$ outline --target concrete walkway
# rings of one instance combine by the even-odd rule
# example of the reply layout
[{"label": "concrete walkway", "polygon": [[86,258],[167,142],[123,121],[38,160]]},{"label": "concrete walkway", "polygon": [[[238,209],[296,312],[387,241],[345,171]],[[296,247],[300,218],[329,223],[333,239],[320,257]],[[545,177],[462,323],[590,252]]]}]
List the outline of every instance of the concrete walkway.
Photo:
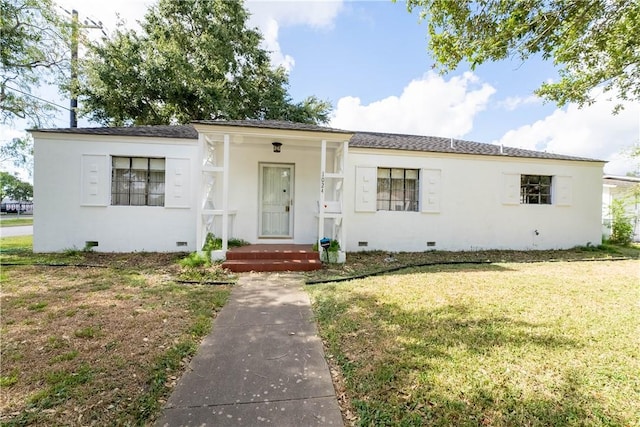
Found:
[{"label": "concrete walkway", "polygon": [[302,289],[302,279],[292,274],[251,273],[242,276],[233,290],[229,301],[216,318],[212,332],[206,337],[183,377],[179,381],[165,408],[164,413],[156,426],[300,426],[323,425],[343,426],[342,419],[329,370],[324,357],[323,347],[313,320],[308,296]]},{"label": "concrete walkway", "polygon": [[13,226],[11,227],[0,227],[0,237],[11,237],[16,236],[33,235],[33,226]]}]

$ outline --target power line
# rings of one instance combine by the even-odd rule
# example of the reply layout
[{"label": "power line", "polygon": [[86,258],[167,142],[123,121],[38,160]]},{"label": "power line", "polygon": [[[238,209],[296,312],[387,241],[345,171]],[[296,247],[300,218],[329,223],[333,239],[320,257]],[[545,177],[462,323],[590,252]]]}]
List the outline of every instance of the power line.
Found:
[{"label": "power line", "polygon": [[[105,36],[107,36],[103,29],[101,20],[97,23],[90,18],[86,19],[83,24],[80,24],[79,19],[79,14],[77,10],[72,9],[71,13],[71,63],[71,85],[72,89],[70,95],[70,108],[67,110],[70,111],[70,128],[77,128],[77,109],[78,103],[77,94],[74,89],[78,81],[78,60],[79,30],[82,29],[100,29]],[[58,6],[67,13],[70,11]],[[91,24],[88,23],[89,20]]]},{"label": "power line", "polygon": [[[104,31],[104,24],[99,19],[98,22],[86,15],[84,22],[81,24],[79,24],[79,28],[100,29],[102,33],[105,37],[109,35]],[[73,11],[70,11],[63,7],[59,5],[56,6],[67,14],[71,16],[73,15]]]},{"label": "power line", "polygon": [[46,103],[68,111],[70,111],[70,109],[66,107],[62,106],[50,101],[32,94],[13,87],[6,85],[4,86],[9,89],[17,92],[22,94],[36,99]]}]

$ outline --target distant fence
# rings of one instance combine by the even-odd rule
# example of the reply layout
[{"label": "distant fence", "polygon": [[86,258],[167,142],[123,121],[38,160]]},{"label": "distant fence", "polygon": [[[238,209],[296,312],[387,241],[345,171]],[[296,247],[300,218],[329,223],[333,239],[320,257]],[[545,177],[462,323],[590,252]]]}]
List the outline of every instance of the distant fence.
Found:
[{"label": "distant fence", "polygon": [[33,214],[33,202],[16,202],[10,201],[12,202],[4,202],[0,203],[0,212],[10,214],[10,213],[19,214],[17,213],[24,214]]}]

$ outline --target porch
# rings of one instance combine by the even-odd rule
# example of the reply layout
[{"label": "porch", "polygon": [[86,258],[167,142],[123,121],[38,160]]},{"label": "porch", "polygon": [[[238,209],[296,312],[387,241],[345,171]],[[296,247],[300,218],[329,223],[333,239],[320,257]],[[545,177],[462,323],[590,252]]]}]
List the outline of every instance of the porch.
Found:
[{"label": "porch", "polygon": [[255,271],[264,272],[287,271],[311,271],[321,269],[322,265],[319,252],[313,250],[312,245],[294,244],[256,244],[230,249],[226,252],[226,259],[221,266],[234,272],[246,272]]},{"label": "porch", "polygon": [[[302,271],[320,268],[319,255],[311,250],[311,244],[325,237],[338,241],[343,249],[346,242],[344,220],[344,180],[350,133],[312,125],[288,124],[281,122],[262,122],[242,121],[243,126],[236,126],[234,122],[199,122],[195,126],[199,134],[200,156],[200,180],[196,184],[200,200],[197,207],[197,247],[201,249],[210,235],[222,240],[222,249],[213,253],[215,259],[226,259],[225,267],[235,271]],[[254,246],[228,250],[229,239],[241,239]]]}]

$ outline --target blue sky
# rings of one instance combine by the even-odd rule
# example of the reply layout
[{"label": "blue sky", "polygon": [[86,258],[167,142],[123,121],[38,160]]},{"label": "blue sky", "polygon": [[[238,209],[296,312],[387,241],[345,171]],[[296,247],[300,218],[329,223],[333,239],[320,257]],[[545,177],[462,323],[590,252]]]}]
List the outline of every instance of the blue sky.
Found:
[{"label": "blue sky", "polygon": [[[535,58],[524,63],[516,59],[484,64],[472,72],[464,66],[442,77],[432,70],[433,60],[427,50],[426,23],[419,23],[417,13],[409,14],[403,2],[377,1],[270,1],[255,0],[245,3],[252,15],[250,23],[260,29],[264,36],[264,47],[271,51],[273,64],[286,66],[290,74],[290,93],[296,101],[312,94],[332,102],[334,109],[331,126],[352,130],[363,130],[443,136],[608,160],[605,173],[622,174],[637,169],[639,165],[621,152],[640,140],[640,106],[636,103],[625,103],[625,111],[615,116],[611,114],[615,101],[608,101],[604,95],[591,107],[579,109],[574,105],[558,108],[533,96],[533,90],[546,80],[556,78],[557,74],[552,64]],[[107,30],[114,30],[117,12],[132,27],[142,15],[152,0],[56,0],[66,9],[76,8],[81,16],[103,21]],[[19,133],[24,126],[16,122],[12,127],[0,127],[0,139],[4,140]],[[41,89],[40,95],[67,106],[68,101],[60,98],[50,89]],[[61,110],[53,126],[68,126],[68,112]],[[81,127],[92,124],[81,120]]]},{"label": "blue sky", "polygon": [[[331,25],[324,28],[297,25],[283,28],[280,33],[279,41],[281,49],[296,59],[290,73],[291,91],[294,97],[302,98],[307,94],[315,94],[334,103],[344,96],[356,96],[366,105],[388,97],[400,95],[408,83],[415,79],[420,79],[433,68],[434,61],[427,49],[426,23],[418,21],[417,12],[410,14],[402,3],[393,3],[389,1],[347,2]],[[494,97],[497,101],[529,96],[543,81],[556,75],[553,66],[535,58],[530,63],[517,60],[486,64],[475,70],[482,82],[488,83],[498,91]],[[471,131],[465,134],[467,138],[485,142],[498,138],[513,127],[529,123],[536,113],[522,109],[510,111],[508,120],[492,120],[492,115],[504,113],[504,108],[495,104],[480,112]],[[553,112],[554,106],[543,106],[538,102],[537,114]],[[471,70],[464,65],[447,77],[452,77]]]}]

